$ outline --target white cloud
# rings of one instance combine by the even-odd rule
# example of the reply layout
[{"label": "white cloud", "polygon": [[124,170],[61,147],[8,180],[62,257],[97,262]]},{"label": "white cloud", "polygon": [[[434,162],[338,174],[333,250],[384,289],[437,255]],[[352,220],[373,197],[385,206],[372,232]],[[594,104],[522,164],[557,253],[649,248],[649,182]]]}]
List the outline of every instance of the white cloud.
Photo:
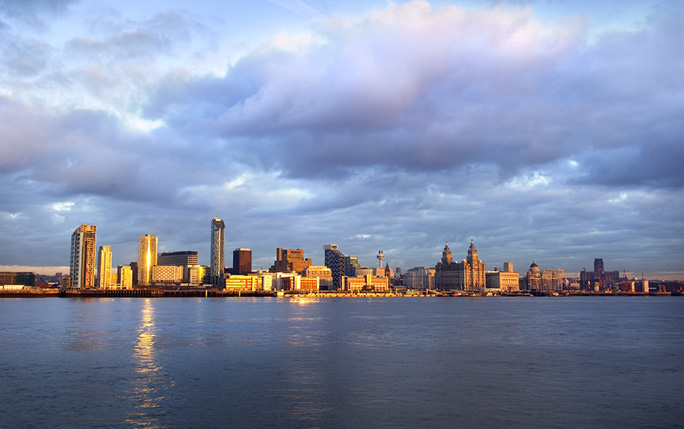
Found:
[{"label": "white cloud", "polygon": [[539,172],[534,172],[533,174],[529,175],[515,177],[507,182],[506,185],[516,190],[528,190],[533,188],[545,186],[550,184],[550,179],[541,173]]},{"label": "white cloud", "polygon": [[51,204],[51,206],[54,210],[58,212],[69,211],[74,207],[75,203],[71,201],[67,201],[63,202],[59,202]]}]

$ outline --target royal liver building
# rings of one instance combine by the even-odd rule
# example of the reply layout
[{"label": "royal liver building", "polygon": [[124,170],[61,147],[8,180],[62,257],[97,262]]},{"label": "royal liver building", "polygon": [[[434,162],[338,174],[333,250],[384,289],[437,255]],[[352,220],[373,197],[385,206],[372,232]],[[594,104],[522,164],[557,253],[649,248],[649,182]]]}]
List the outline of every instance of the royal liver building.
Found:
[{"label": "royal liver building", "polygon": [[471,242],[466,259],[460,262],[454,262],[452,256],[449,246],[446,243],[442,255],[442,259],[436,264],[435,271],[435,287],[439,290],[459,290],[479,292],[484,291],[485,285],[485,265],[479,258],[474,244],[471,240]]}]

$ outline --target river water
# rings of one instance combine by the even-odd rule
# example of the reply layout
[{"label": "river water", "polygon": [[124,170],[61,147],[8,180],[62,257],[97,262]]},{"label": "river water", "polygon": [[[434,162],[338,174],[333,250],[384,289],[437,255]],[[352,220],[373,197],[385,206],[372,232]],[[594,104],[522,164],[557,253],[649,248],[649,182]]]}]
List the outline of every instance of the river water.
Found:
[{"label": "river water", "polygon": [[393,298],[349,299],[205,298],[1,299],[0,307],[0,427],[530,427],[681,427],[684,423],[684,297],[549,297],[543,298]]}]

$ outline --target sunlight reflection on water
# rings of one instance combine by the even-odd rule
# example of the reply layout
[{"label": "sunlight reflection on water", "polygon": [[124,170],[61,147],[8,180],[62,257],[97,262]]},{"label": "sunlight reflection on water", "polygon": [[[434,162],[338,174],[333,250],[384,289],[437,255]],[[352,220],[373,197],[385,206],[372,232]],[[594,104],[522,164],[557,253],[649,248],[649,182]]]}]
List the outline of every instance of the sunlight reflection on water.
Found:
[{"label": "sunlight reflection on water", "polygon": [[161,401],[165,398],[165,391],[173,385],[167,380],[162,366],[158,365],[155,346],[157,328],[155,322],[153,301],[148,298],[144,303],[141,313],[140,323],[137,332],[136,342],[133,351],[133,360],[136,377],[132,381],[132,387],[126,390],[127,398],[133,405],[133,411],[129,413],[124,422],[139,427],[158,427],[160,423],[158,417],[150,411],[160,408]]}]

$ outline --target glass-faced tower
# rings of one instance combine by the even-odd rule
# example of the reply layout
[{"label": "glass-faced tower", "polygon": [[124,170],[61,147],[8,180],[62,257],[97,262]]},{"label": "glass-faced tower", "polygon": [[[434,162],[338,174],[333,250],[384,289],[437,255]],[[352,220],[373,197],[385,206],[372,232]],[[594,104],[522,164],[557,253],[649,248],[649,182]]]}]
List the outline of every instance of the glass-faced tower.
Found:
[{"label": "glass-faced tower", "polygon": [[216,286],[222,289],[225,285],[224,280],[225,256],[225,225],[222,219],[217,218],[213,218],[211,222],[211,247],[210,256],[211,278],[211,283]]},{"label": "glass-faced tower", "polygon": [[138,285],[151,285],[151,275],[152,267],[157,265],[157,261],[158,237],[147,234],[144,236],[140,236],[139,243],[138,266]]}]

